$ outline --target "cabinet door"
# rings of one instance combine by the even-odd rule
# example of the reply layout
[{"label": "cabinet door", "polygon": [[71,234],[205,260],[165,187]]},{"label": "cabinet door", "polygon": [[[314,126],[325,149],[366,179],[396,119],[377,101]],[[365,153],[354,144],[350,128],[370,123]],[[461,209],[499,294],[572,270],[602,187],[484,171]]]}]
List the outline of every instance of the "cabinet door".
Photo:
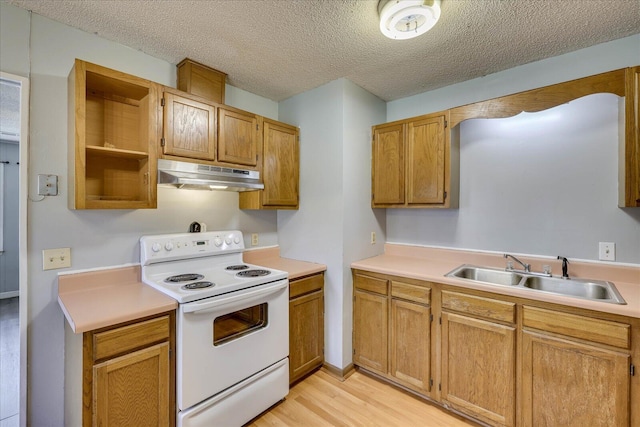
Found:
[{"label": "cabinet door", "polygon": [[222,162],[242,165],[257,166],[258,138],[258,121],[255,115],[225,108],[219,107],[218,126],[218,161]]},{"label": "cabinet door", "polygon": [[407,204],[444,204],[445,151],[444,115],[436,117],[407,122]]},{"label": "cabinet door", "polygon": [[604,426],[629,426],[629,355],[540,334],[523,331],[522,388],[522,426]]},{"label": "cabinet door", "polygon": [[215,116],[215,107],[210,105],[174,94],[165,92],[164,97],[164,154],[196,159],[215,161],[215,143],[216,139]]},{"label": "cabinet door", "polygon": [[413,388],[428,392],[430,388],[430,308],[422,305],[401,300],[393,299],[391,303],[390,337],[391,341],[391,349],[390,372],[395,378]]},{"label": "cabinet door", "polygon": [[93,426],[164,426],[169,425],[170,416],[169,351],[169,343],[166,342],[95,365],[93,371],[94,414]]},{"label": "cabinet door", "polygon": [[383,205],[396,204],[404,204],[405,198],[404,125],[402,124],[376,126],[373,130],[372,165],[372,207]]},{"label": "cabinet door", "polygon": [[324,307],[322,290],[290,300],[289,304],[290,318],[290,348],[289,352],[290,374],[290,383],[323,364],[324,331],[324,320],[323,315]]},{"label": "cabinet door", "polygon": [[383,374],[387,374],[387,345],[388,307],[387,296],[373,294],[355,290],[354,313],[354,364],[376,371]]},{"label": "cabinet door", "polygon": [[263,142],[263,172],[264,188],[262,196],[263,205],[270,206],[297,207],[298,203],[299,168],[299,153],[298,132],[297,128],[264,119]]},{"label": "cabinet door", "polygon": [[513,426],[515,421],[515,328],[460,315],[443,312],[442,319],[442,400],[454,408],[493,425]]},{"label": "cabinet door", "polygon": [[619,183],[619,207],[640,207],[640,67],[631,67],[626,70],[625,113],[625,139],[624,156],[620,156],[620,168],[625,173],[619,177],[625,181]]}]

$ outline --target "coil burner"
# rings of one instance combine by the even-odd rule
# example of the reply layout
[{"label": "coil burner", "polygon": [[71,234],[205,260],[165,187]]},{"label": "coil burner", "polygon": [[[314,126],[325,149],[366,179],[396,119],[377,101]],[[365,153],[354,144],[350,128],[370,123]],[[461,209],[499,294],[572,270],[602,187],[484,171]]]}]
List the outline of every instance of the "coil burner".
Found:
[{"label": "coil burner", "polygon": [[232,265],[225,268],[225,270],[234,271],[246,270],[250,267],[248,265],[240,264],[238,265]]},{"label": "coil burner", "polygon": [[235,276],[242,277],[257,277],[269,275],[271,273],[269,270],[259,269],[254,269],[250,270],[247,270],[238,272]]},{"label": "coil burner", "polygon": [[207,281],[200,281],[198,282],[190,283],[183,286],[182,285],[182,289],[189,290],[197,290],[214,286],[214,283]]},{"label": "coil burner", "polygon": [[182,274],[171,276],[165,279],[164,281],[168,283],[179,283],[197,280],[200,280],[204,278],[204,276],[200,274],[190,273],[188,274]]}]

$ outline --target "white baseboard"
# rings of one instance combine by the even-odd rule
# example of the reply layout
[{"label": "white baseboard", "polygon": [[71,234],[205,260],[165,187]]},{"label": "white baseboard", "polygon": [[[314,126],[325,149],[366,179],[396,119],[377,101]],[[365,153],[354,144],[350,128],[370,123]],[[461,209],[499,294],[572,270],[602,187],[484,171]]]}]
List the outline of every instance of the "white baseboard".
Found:
[{"label": "white baseboard", "polygon": [[18,297],[19,295],[19,291],[9,291],[5,292],[0,292],[0,299],[5,299],[9,298]]}]

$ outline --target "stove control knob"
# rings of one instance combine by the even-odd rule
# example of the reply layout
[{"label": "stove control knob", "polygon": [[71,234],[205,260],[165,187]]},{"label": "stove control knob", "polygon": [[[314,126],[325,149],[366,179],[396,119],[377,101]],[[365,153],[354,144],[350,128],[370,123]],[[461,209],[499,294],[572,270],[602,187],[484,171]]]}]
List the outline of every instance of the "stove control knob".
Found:
[{"label": "stove control knob", "polygon": [[217,237],[214,239],[214,243],[216,247],[220,247],[222,244],[222,239],[219,238],[221,237]]},{"label": "stove control knob", "polygon": [[232,242],[231,236],[230,235],[225,238],[225,243],[228,245],[230,245]]},{"label": "stove control knob", "polygon": [[235,235],[234,238],[234,242],[235,244],[239,244],[241,239],[240,238],[238,235]]},{"label": "stove control knob", "polygon": [[162,247],[161,244],[156,242],[157,243],[153,243],[152,248],[151,246],[152,251],[157,253],[158,252],[160,251]]},{"label": "stove control knob", "polygon": [[165,245],[165,250],[167,251],[171,251],[174,247],[173,243],[171,242],[167,242]]}]

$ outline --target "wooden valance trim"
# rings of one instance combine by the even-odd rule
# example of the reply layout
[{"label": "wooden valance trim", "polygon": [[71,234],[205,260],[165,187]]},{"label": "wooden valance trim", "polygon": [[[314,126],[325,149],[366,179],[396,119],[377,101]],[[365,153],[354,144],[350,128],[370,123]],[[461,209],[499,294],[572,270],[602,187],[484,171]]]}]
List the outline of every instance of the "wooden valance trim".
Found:
[{"label": "wooden valance trim", "polygon": [[587,95],[599,93],[611,93],[621,96],[625,96],[625,75],[626,69],[617,70],[531,90],[458,107],[450,109],[450,126],[454,127],[464,120],[476,118],[504,118],[513,116],[523,112],[537,112],[560,105]]}]

